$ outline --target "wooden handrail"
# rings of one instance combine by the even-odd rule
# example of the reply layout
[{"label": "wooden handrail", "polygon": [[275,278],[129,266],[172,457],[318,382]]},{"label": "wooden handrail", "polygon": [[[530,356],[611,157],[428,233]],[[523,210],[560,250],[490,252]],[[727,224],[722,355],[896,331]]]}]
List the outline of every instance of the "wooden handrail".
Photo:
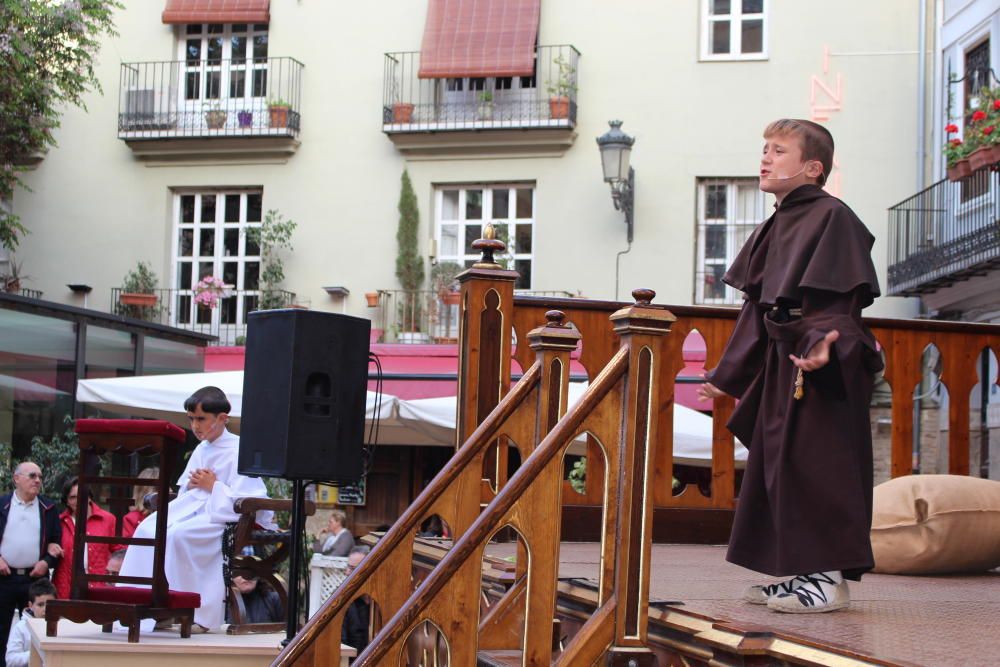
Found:
[{"label": "wooden handrail", "polygon": [[[281,666],[295,664],[311,644],[315,642],[333,620],[343,613],[352,600],[362,594],[377,597],[372,590],[366,588],[373,574],[395,553],[402,548],[412,549],[413,534],[441,498],[471,467],[473,463],[495,439],[505,424],[526,401],[537,386],[541,377],[540,364],[533,364],[489,416],[479,425],[470,438],[379,541],[359,567],[351,573],[313,617],[305,625],[296,639],[281,652],[273,664]],[[336,651],[339,657],[340,630],[336,634]],[[477,485],[473,502],[478,504],[479,490]],[[394,585],[401,586],[404,582],[397,580]],[[404,560],[409,564],[412,554]],[[383,611],[395,613],[394,608]]]},{"label": "wooden handrail", "polygon": [[592,415],[598,403],[604,399],[624,374],[628,366],[628,349],[622,347],[611,362],[587,389],[577,404],[571,408],[522,464],[495,498],[480,514],[467,532],[463,534],[436,568],[421,584],[409,599],[358,658],[358,664],[381,664],[393,647],[404,639],[414,624],[423,619],[423,614],[429,604],[461,567],[500,526],[500,521],[540,474],[573,439],[586,418]]}]

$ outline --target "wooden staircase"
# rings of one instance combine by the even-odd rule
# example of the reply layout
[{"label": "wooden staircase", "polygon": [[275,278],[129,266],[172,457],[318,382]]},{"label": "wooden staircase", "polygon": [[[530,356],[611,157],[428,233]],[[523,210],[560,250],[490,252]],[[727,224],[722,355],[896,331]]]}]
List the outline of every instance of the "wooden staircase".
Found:
[{"label": "wooden staircase", "polygon": [[[653,521],[662,510],[732,511],[735,493],[733,440],[724,427],[734,403],[730,398],[715,401],[711,496],[688,488],[675,495],[668,484],[672,468],[672,399],[683,337],[697,328],[708,344],[707,367],[715,365],[736,314],[725,309],[653,306],[651,290],[635,290],[633,306],[581,300],[560,300],[564,311],[544,309],[552,302],[513,297],[514,272],[502,270],[491,257],[503,244],[489,237],[476,242],[484,259],[461,276],[462,290],[457,447],[454,457],[377,543],[371,553],[281,653],[274,664],[313,667],[339,664],[341,627],[348,605],[361,596],[372,602],[375,636],[355,665],[654,665],[664,646],[687,646],[686,655],[711,660],[712,651],[692,643],[691,637],[729,632],[731,655],[763,656],[762,649],[737,631],[716,629],[706,620],[650,608],[648,592]],[[920,379],[919,356],[930,341],[942,349],[946,371],[966,391],[975,376],[976,350],[1000,345],[996,327],[868,320],[886,352],[886,378],[905,387]],[[583,591],[558,580],[559,548],[565,508],[582,502],[569,493],[562,466],[569,445],[586,435],[589,474],[583,499],[600,528],[601,565],[593,590]],[[892,474],[909,472],[912,397],[907,390],[893,394]],[[421,547],[415,536],[422,523],[435,514],[449,526],[455,543],[440,553],[438,564],[415,570]],[[582,340],[591,382],[580,401],[567,411],[570,358]],[[484,553],[489,542],[503,530],[517,537],[516,560],[508,571]],[[953,433],[967,438],[967,399],[951,403]],[[968,448],[950,450],[952,471],[969,474]],[[521,380],[510,386],[511,356],[525,369]],[[508,478],[508,448],[517,450],[521,464]],[[543,314],[547,322],[524,334],[527,319]],[[514,352],[512,327],[522,342]]]}]

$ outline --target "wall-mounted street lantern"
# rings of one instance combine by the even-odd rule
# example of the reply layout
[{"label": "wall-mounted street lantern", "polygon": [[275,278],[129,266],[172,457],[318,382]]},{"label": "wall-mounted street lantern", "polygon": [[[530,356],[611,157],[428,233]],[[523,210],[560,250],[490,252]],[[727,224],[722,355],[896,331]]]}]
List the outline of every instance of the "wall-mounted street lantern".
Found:
[{"label": "wall-mounted street lantern", "polygon": [[623,121],[613,120],[609,122],[611,129],[597,139],[601,155],[604,179],[610,186],[614,205],[617,210],[624,212],[627,229],[627,239],[630,244],[633,239],[634,216],[633,211],[635,179],[634,170],[630,165],[630,155],[635,139],[620,130]]}]

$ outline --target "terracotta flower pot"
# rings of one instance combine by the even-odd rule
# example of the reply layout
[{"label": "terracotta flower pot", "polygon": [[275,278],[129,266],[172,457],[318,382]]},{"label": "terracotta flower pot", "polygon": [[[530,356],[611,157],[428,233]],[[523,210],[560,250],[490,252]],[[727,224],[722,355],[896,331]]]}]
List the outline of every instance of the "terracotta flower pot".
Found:
[{"label": "terracotta flower pot", "polygon": [[288,126],[289,111],[291,107],[287,106],[269,106],[270,127],[275,128],[284,128]]},{"label": "terracotta flower pot", "polygon": [[210,110],[205,113],[206,124],[209,129],[221,129],[225,127],[227,119],[227,112],[223,110]]},{"label": "terracotta flower pot", "polygon": [[378,306],[379,294],[376,292],[369,292],[364,294],[367,302],[367,307],[373,308]]},{"label": "terracotta flower pot", "polygon": [[448,290],[444,292],[441,296],[442,302],[447,305],[456,305],[460,303],[461,297],[461,292]]},{"label": "terracotta flower pot", "polygon": [[968,159],[970,166],[973,171],[976,171],[986,166],[991,163],[992,153],[992,149],[989,147],[980,147],[970,154]]},{"label": "terracotta flower pot", "polygon": [[412,117],[415,106],[410,103],[394,103],[392,107],[392,121],[396,124],[407,124],[412,122]]},{"label": "terracotta flower pot", "polygon": [[964,158],[954,165],[958,171],[958,178],[960,179],[968,177],[973,171],[970,163],[968,158]]},{"label": "terracotta flower pot", "polygon": [[549,98],[550,114],[551,119],[566,119],[569,117],[570,101],[568,97],[564,96],[554,96]]},{"label": "terracotta flower pot", "polygon": [[138,293],[123,293],[119,294],[119,301],[122,305],[142,307],[150,307],[155,306],[158,297],[154,294]]}]

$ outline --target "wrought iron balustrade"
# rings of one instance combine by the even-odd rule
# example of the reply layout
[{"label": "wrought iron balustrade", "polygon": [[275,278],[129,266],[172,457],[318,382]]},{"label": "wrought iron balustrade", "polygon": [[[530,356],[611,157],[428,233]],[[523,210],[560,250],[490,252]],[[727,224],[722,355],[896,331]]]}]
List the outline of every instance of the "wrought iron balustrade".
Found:
[{"label": "wrought iron balustrade", "polygon": [[[111,289],[111,313],[216,336],[216,345],[239,345],[246,334],[247,314],[260,310],[291,307],[295,305],[297,295],[285,290],[227,290],[228,297],[215,299],[215,307],[201,305],[195,301],[195,291],[190,289],[155,289],[151,293],[137,295],[124,292],[119,286]],[[135,296],[153,297],[143,301]]]},{"label": "wrought iron balustrade", "polygon": [[188,137],[248,137],[252,136],[293,137],[298,135],[301,125],[301,96],[303,64],[291,57],[202,60],[122,63],[120,77],[118,127],[119,138],[128,140]]},{"label": "wrought iron balustrade", "polygon": [[941,180],[889,209],[889,245],[888,294],[908,296],[929,292],[1000,265],[1000,175],[990,167],[985,167],[956,182]]},{"label": "wrought iron balustrade", "polygon": [[496,77],[419,78],[420,52],[385,53],[383,100],[383,130],[388,133],[449,130],[521,128],[572,128],[576,125],[579,53],[571,44],[536,47],[535,71],[532,76]]},{"label": "wrought iron balustrade", "polygon": [[[373,325],[382,331],[378,342],[410,344],[453,343],[457,341],[459,326],[459,292],[424,290],[413,291],[399,290],[378,290],[377,311],[373,313]],[[572,292],[556,290],[544,291],[516,290],[517,295],[559,298],[581,296]]]}]

